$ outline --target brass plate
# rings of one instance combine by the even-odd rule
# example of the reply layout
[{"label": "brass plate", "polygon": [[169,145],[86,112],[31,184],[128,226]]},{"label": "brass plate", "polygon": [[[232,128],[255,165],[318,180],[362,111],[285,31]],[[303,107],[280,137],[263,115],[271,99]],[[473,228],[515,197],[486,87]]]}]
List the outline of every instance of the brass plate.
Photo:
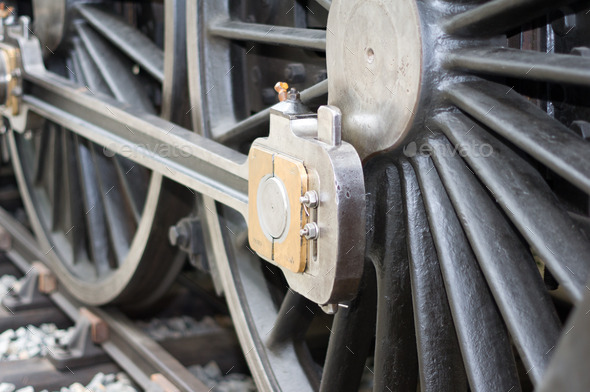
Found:
[{"label": "brass plate", "polygon": [[248,232],[250,248],[263,258],[268,260],[272,260],[273,243],[266,238],[258,219],[257,202],[257,193],[259,185],[264,177],[273,173],[273,157],[274,153],[256,146],[251,148],[248,159],[249,171],[249,175],[248,184],[249,182],[248,197],[249,202],[248,209]]},{"label": "brass plate", "polygon": [[[308,256],[308,241],[300,235],[301,228],[308,222],[309,218],[299,199],[307,191],[308,183],[307,173],[303,162],[254,145],[249,152],[249,191],[248,224],[249,242],[252,250],[265,259],[296,273],[304,272]],[[264,178],[270,176],[280,177],[286,188],[290,210],[290,217],[286,236],[280,240],[271,240],[265,235],[258,218],[258,209],[257,202],[259,185]]]},{"label": "brass plate", "polygon": [[300,197],[304,195],[307,190],[308,180],[306,171],[302,162],[279,154],[276,154],[274,164],[274,175],[282,180],[286,187],[290,205],[291,217],[286,238],[281,242],[275,241],[273,254],[275,263],[297,273],[303,272],[306,266],[308,241],[300,235],[300,231],[308,221],[308,217],[300,201]]}]

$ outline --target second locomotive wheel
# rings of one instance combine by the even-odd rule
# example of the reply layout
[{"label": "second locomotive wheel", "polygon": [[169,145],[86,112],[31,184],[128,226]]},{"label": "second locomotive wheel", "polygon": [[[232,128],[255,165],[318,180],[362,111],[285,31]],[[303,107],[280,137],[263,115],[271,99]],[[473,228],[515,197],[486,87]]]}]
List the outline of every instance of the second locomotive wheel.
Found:
[{"label": "second locomotive wheel", "polygon": [[[13,160],[23,199],[37,237],[47,249],[47,255],[61,282],[80,300],[88,304],[99,305],[114,302],[132,304],[135,309],[151,303],[163,293],[184,263],[184,257],[167,244],[167,230],[188,207],[182,197],[188,191],[122,156],[89,141],[48,120],[38,128],[23,134],[11,133],[10,138]],[[59,18],[46,8],[62,12],[75,21],[70,28],[75,33],[63,39],[60,47],[47,48],[47,65],[55,71],[84,86],[94,94],[103,94],[114,97],[122,103],[152,113],[161,105],[164,116],[170,116],[173,90],[168,89],[159,99],[162,84],[171,85],[171,80],[163,80],[164,53],[135,27],[126,24],[121,17],[133,20],[142,15],[149,15],[151,6],[118,6],[122,16],[116,16],[117,8],[105,9],[81,5],[74,8],[37,2],[35,12],[40,15],[39,24],[54,23],[41,18]],[[140,51],[116,41],[117,36],[127,36],[127,44],[140,45]],[[52,42],[52,37],[40,35],[40,39]]]}]

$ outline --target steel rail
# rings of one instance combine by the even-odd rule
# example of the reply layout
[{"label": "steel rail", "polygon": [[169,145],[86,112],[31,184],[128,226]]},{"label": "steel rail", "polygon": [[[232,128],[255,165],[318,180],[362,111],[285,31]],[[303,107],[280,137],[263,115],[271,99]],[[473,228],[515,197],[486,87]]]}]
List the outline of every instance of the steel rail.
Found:
[{"label": "steel rail", "polygon": [[[176,387],[181,391],[189,391],[206,392],[210,389],[194,376],[176,359],[167,352],[156,342],[139,329],[119,311],[111,309],[100,309],[92,307],[86,307],[94,314],[101,318],[109,327],[109,339],[101,345],[103,350],[123,369],[132,377],[143,390],[158,391],[165,391],[162,387],[150,379],[153,374],[161,374]],[[32,261],[40,261],[45,263],[45,256],[32,236],[22,225],[7,213],[4,209],[0,208],[0,225],[10,234],[12,245],[7,254],[9,258],[25,275],[33,269]],[[69,317],[74,321],[78,318],[79,310],[83,305],[58,286],[58,290],[50,295],[51,300]]]}]

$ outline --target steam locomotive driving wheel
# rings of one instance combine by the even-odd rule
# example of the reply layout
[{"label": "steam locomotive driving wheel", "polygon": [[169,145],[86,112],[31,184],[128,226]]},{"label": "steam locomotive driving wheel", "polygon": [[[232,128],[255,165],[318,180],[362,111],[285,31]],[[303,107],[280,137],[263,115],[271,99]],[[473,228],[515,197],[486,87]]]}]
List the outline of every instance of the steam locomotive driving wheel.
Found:
[{"label": "steam locomotive driving wheel", "polygon": [[[162,261],[173,253],[162,234],[188,211],[176,202],[194,198],[208,261],[202,269],[210,273],[219,293],[224,295],[254,379],[261,390],[304,391],[358,391],[364,374],[375,391],[542,390],[552,381],[545,379],[568,313],[585,299],[590,271],[589,208],[590,180],[588,98],[590,60],[587,3],[571,1],[496,0],[475,2],[343,0],[236,2],[170,0],[158,5],[64,3],[64,38],[43,30],[43,11],[35,21],[41,44],[59,41],[61,46],[41,64],[22,21],[11,29],[6,45],[20,48],[23,95],[8,91],[4,113],[11,123],[10,142],[22,191],[38,237],[46,244],[59,279],[75,296],[88,303],[130,302],[163,290],[181,264]],[[181,149],[185,155],[155,153],[154,149],[163,145]],[[35,0],[35,11],[57,8]],[[163,119],[150,114],[160,107]],[[163,51],[157,46],[163,31]]]}]

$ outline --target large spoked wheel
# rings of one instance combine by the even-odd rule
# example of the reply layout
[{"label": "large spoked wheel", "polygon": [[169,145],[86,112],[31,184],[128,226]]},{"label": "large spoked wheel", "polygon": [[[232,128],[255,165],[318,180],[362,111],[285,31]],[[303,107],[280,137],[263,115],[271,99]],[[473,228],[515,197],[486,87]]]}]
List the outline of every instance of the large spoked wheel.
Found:
[{"label": "large spoked wheel", "polygon": [[[62,284],[75,296],[83,302],[96,305],[111,303],[133,303],[135,308],[146,305],[158,298],[169,285],[185,260],[167,243],[167,228],[187,212],[183,198],[187,191],[127,159],[78,136],[72,132],[47,120],[42,127],[22,134],[10,133],[11,152],[21,192],[35,233],[46,250],[48,259]],[[165,80],[163,70],[164,56],[162,50],[139,30],[156,37],[162,21],[152,16],[158,8],[146,3],[142,6],[111,6],[107,8],[81,5],[76,9],[68,9],[68,19],[77,19],[69,28],[74,34],[63,39],[58,49],[47,46],[47,67],[82,85],[93,93],[113,96],[124,105],[135,106],[144,111],[155,112],[160,106],[164,116],[170,117],[172,94],[178,93],[169,88],[162,93],[162,84],[170,86],[172,80]],[[59,3],[36,4],[37,9],[40,40],[56,43],[43,33],[44,15],[60,20],[46,8],[52,8],[59,15]],[[142,25],[130,26],[123,20],[140,20]]]},{"label": "large spoked wheel", "polygon": [[[590,147],[584,137],[589,60],[581,55],[588,49],[571,49],[584,44],[587,16],[576,7],[567,10],[567,18],[548,3],[497,0],[482,4],[427,1],[318,1],[303,3],[190,1],[187,10],[187,36],[193,122],[196,131],[241,150],[267,127],[270,87],[296,70],[303,100],[320,98],[326,85],[312,76],[323,72],[323,50],[326,46],[329,101],[343,111],[343,135],[365,157],[368,218],[365,270],[357,298],[330,317],[287,286],[280,270],[258,259],[247,247],[246,228],[240,215],[204,197],[199,199],[212,273],[224,292],[246,357],[259,389],[291,391],[357,391],[363,372],[371,377],[374,391],[529,390],[542,384],[567,311],[583,297],[590,270],[590,243],[588,235],[588,195],[590,191]],[[568,30],[568,23],[581,30],[579,35]]]}]

